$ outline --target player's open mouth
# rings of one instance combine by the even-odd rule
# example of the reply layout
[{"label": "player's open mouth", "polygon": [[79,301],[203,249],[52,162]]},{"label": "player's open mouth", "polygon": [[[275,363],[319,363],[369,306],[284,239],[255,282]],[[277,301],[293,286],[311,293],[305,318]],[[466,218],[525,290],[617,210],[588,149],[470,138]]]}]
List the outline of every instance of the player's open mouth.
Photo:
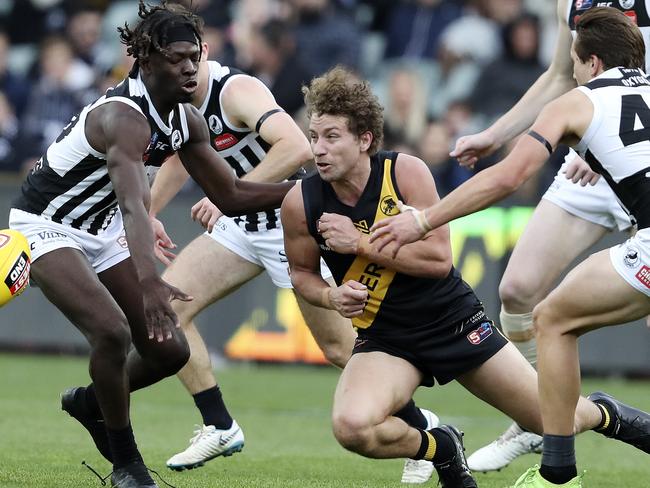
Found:
[{"label": "player's open mouth", "polygon": [[317,162],[316,165],[319,169],[325,169],[329,167],[330,165],[329,163],[323,162]]},{"label": "player's open mouth", "polygon": [[190,80],[181,86],[187,90],[194,90],[197,88],[198,84],[199,83],[195,80]]}]

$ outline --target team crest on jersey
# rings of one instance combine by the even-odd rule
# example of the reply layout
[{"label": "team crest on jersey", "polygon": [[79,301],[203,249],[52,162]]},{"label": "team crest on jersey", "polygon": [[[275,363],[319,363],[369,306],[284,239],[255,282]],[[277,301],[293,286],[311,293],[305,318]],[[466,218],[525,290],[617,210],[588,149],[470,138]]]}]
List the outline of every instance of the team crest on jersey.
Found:
[{"label": "team crest on jersey", "polygon": [[380,209],[384,215],[390,216],[397,215],[399,212],[397,204],[393,196],[391,195],[383,197],[380,203]]},{"label": "team crest on jersey", "polygon": [[182,142],[182,136],[180,130],[174,130],[171,137],[171,142],[172,148],[175,152],[176,151],[181,148]]},{"label": "team crest on jersey", "polygon": [[633,8],[635,4],[635,0],[619,0],[619,2],[620,6],[624,9],[629,9]]},{"label": "team crest on jersey", "polygon": [[223,125],[219,117],[213,114],[208,119],[208,124],[210,129],[214,134],[218,135],[222,133],[223,131]]},{"label": "team crest on jersey", "polygon": [[624,257],[624,262],[626,266],[632,268],[636,267],[639,263],[639,251],[636,247],[632,246],[627,246],[626,253]]},{"label": "team crest on jersey", "polygon": [[492,323],[488,321],[481,323],[478,328],[468,334],[467,337],[470,343],[474,345],[477,345],[484,341],[487,338],[493,334]]},{"label": "team crest on jersey", "polygon": [[591,8],[592,4],[593,4],[593,0],[576,0],[575,3],[575,8],[578,10],[583,10]]}]

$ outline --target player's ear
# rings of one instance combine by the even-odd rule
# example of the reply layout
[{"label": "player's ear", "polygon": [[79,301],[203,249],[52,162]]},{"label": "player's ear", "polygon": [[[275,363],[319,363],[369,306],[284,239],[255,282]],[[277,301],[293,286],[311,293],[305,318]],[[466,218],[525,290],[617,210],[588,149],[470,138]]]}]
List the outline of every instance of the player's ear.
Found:
[{"label": "player's ear", "polygon": [[373,135],[370,131],[366,131],[359,136],[360,146],[361,151],[363,152],[368,151],[368,150],[374,139]]}]

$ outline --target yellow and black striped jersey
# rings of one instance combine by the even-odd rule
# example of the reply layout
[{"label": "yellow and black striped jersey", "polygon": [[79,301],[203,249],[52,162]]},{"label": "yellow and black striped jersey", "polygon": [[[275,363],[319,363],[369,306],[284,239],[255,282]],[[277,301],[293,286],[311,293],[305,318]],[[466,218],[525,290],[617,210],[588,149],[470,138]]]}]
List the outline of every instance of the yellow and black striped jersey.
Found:
[{"label": "yellow and black striped jersey", "polygon": [[349,280],[355,280],[367,286],[369,299],[363,314],[353,319],[353,326],[364,329],[372,327],[373,333],[380,333],[403,328],[415,329],[453,323],[470,316],[483,308],[471,288],[462,280],[459,272],[453,267],[445,279],[424,278],[409,276],[379,265],[364,257],[337,253],[328,248],[317,230],[317,221],[324,212],[348,216],[359,231],[366,233],[375,222],[398,213],[397,201],[403,199],[395,180],[395,164],[398,153],[381,151],[371,157],[371,172],[366,186],[357,204],[353,207],[344,204],[340,201],[331,185],[323,180],[316,174],[302,181],[302,193],[309,233],[317,240],[321,254],[331,271],[338,286]]}]

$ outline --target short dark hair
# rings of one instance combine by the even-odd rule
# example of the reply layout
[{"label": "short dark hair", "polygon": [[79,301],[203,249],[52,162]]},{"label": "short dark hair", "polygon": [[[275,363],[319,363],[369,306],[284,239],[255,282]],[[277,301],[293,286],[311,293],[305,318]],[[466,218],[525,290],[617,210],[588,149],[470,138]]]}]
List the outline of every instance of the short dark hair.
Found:
[{"label": "short dark hair", "polygon": [[170,28],[184,23],[193,31],[200,46],[202,41],[201,33],[203,26],[203,22],[201,18],[178,3],[169,3],[165,0],[161,0],[161,6],[147,6],[143,0],[139,0],[139,9],[138,13],[140,20],[132,30],[127,23],[122,27],[118,27],[121,42],[127,46],[127,54],[133,57],[139,62],[147,61],[152,49],[164,55],[167,55],[167,35]]},{"label": "short dark hair", "polygon": [[581,15],[576,25],[577,36],[573,46],[578,57],[582,62],[586,62],[590,56],[594,55],[601,59],[606,69],[617,67],[645,69],[645,45],[643,37],[639,29],[630,18],[616,8],[608,7],[596,7]]},{"label": "short dark hair", "polygon": [[313,114],[323,114],[347,117],[349,131],[357,136],[370,131],[373,136],[373,140],[368,150],[369,155],[373,155],[377,152],[383,141],[383,108],[371,90],[368,82],[360,79],[353,73],[341,67],[337,66],[319,77],[313,79],[309,86],[303,86],[302,90],[309,118]]}]

